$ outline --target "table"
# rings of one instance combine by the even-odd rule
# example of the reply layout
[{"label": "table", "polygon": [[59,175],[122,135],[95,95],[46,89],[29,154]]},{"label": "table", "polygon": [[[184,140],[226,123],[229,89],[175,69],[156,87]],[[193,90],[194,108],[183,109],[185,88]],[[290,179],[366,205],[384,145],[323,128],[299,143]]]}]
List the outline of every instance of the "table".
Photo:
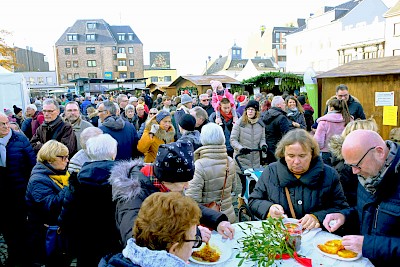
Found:
[{"label": "table", "polygon": [[[315,246],[316,240],[323,239],[341,239],[341,237],[325,231],[319,228],[304,234],[302,238],[301,248],[299,254],[312,259],[313,266],[324,266],[355,267],[368,266],[366,267],[375,266],[366,258],[362,257],[354,261],[343,261],[331,258],[320,253]],[[232,256],[225,262],[213,265],[211,266],[220,267],[237,267],[240,259],[236,259],[239,247],[237,240],[245,235],[239,225],[245,228],[247,223],[251,223],[254,227],[258,227],[261,225],[261,221],[254,221],[250,222],[232,224],[235,228],[235,238],[232,240],[223,240],[226,247],[230,247],[232,250]],[[289,267],[304,267],[292,258],[288,260],[281,260],[277,266],[282,267],[288,266]],[[249,267],[258,266],[253,262],[249,261],[242,264],[243,267]],[[213,230],[211,239],[222,239],[221,235],[214,231]],[[204,267],[205,265],[190,262],[189,267]]]}]

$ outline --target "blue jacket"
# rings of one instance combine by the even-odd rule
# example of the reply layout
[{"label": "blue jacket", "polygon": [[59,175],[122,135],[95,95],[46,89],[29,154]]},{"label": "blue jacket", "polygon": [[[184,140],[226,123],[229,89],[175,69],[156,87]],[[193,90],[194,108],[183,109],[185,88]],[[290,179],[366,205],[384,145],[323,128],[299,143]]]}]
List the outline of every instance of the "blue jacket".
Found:
[{"label": "blue jacket", "polygon": [[[230,155],[232,157],[234,150],[230,143],[230,138],[233,127],[233,118],[231,118],[227,123],[221,114],[221,120],[223,125],[221,125],[222,128],[224,133],[225,139],[225,144],[227,149],[228,155]],[[209,122],[214,122],[215,124],[216,114],[214,111],[209,118]],[[240,117],[239,113],[238,115],[238,119]]]},{"label": "blue jacket", "polygon": [[396,266],[400,260],[400,178],[400,147],[398,146],[397,154],[391,165],[384,176],[374,196],[366,191],[360,183],[358,184],[357,199],[357,207],[343,211],[341,212],[346,216],[346,221],[350,221],[358,217],[361,233],[364,237],[362,252],[363,256],[369,259],[376,266]]}]

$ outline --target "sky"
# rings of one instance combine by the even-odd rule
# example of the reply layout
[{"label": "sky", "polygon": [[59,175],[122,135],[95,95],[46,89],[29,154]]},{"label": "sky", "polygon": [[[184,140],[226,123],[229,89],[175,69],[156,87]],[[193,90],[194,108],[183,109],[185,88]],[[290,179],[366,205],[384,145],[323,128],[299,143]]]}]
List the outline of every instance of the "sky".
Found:
[{"label": "sky", "polygon": [[[347,0],[281,0],[277,1],[267,0],[138,0],[113,0],[109,1],[89,0],[70,0],[66,1],[58,0],[13,0],[2,3],[0,19],[0,29],[9,31],[13,35],[6,37],[7,44],[23,48],[32,47],[33,51],[45,54],[49,63],[50,70],[54,70],[54,44],[68,27],[72,26],[77,19],[104,19],[109,25],[129,25],[143,44],[144,56],[144,63],[149,65],[149,52],[170,52],[171,60],[171,68],[177,69],[179,75],[193,74],[198,75],[204,71],[207,58],[216,59],[219,55],[226,56],[229,50],[235,43],[244,50],[249,36],[254,33],[259,31],[261,24],[270,27],[283,25],[298,18],[308,18],[311,13],[315,13],[321,6],[335,6]],[[398,0],[382,0],[388,7]]]}]

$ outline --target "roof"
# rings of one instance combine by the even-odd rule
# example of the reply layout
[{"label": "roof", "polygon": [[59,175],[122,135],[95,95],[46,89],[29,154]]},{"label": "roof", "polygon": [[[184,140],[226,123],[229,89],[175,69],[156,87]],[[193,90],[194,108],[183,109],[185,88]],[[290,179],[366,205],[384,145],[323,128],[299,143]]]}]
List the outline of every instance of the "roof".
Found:
[{"label": "roof", "polygon": [[224,56],[226,57],[220,57],[213,62],[212,65],[208,67],[207,72],[208,73],[216,73],[222,70],[223,70],[225,64],[228,59],[228,56]]},{"label": "roof", "polygon": [[240,84],[240,82],[228,76],[224,75],[211,75],[203,76],[205,75],[200,75],[198,76],[181,76],[171,83],[170,86],[175,86],[180,82],[183,80],[187,80],[198,86],[210,85],[210,81],[213,80],[217,80],[224,84]]},{"label": "roof", "polygon": [[400,56],[394,56],[390,57],[386,57],[374,59],[355,60],[343,65],[323,73],[316,76],[316,78],[328,78],[341,77],[364,76],[379,75],[396,74],[400,74],[400,68],[398,67],[400,64]]},{"label": "roof", "polygon": [[400,15],[400,1],[398,1],[395,5],[388,10],[383,16],[383,17],[388,18],[386,17],[391,17],[395,16]]}]

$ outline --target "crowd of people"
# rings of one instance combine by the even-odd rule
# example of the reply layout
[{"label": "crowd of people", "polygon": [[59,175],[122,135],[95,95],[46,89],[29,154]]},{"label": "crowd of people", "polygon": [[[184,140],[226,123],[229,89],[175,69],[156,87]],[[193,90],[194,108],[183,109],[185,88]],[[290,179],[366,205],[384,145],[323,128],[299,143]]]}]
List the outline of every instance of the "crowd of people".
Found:
[{"label": "crowd of people", "polygon": [[[240,170],[233,158],[240,153],[239,161],[244,168],[265,168],[248,199],[249,210],[259,219],[289,217],[298,219],[305,229],[321,228],[342,235],[345,248],[361,253],[377,266],[388,266],[400,259],[400,183],[398,179],[400,168],[400,152],[396,140],[383,140],[374,119],[366,119],[361,103],[349,93],[348,87],[342,84],[337,87],[335,96],[328,100],[325,114],[314,121],[313,112],[306,95],[297,93],[277,95],[258,93],[251,96],[246,92],[232,94],[220,81],[211,81],[209,91],[196,97],[187,93],[174,97],[159,95],[153,100],[145,91],[139,96],[128,94],[91,96],[59,99],[53,98],[33,99],[24,111],[14,104],[13,111],[6,109],[0,116],[0,209],[3,214],[0,228],[8,247],[7,266],[69,266],[74,259],[78,266],[185,266],[193,248],[210,239],[212,230],[216,231],[224,238],[232,239],[235,234],[233,223],[237,222],[233,198],[238,198],[238,205],[244,205],[245,180],[238,174]],[[56,229],[62,244],[49,253],[48,240],[52,229]]]}]

